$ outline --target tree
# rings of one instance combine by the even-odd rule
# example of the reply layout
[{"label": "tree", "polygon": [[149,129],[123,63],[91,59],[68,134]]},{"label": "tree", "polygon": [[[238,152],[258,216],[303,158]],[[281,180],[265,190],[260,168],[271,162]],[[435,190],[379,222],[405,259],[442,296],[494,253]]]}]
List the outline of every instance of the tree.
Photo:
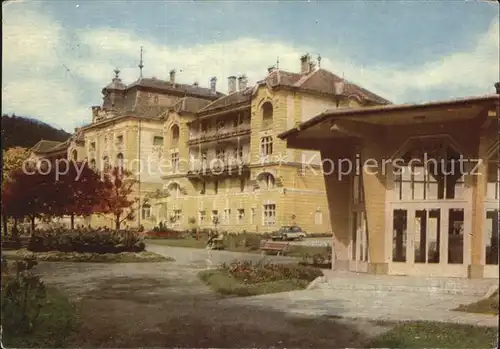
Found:
[{"label": "tree", "polygon": [[54,192],[56,199],[51,206],[52,210],[51,214],[55,216],[70,216],[71,222],[71,229],[74,229],[74,216],[86,216],[99,211],[104,193],[105,186],[98,173],[91,169],[86,162],[72,162],[60,162],[66,166],[59,167],[60,174],[57,179]]},{"label": "tree", "polygon": [[103,188],[101,201],[98,208],[99,211],[105,214],[112,214],[114,217],[115,229],[119,231],[121,223],[127,220],[133,220],[135,217],[134,203],[138,202],[138,198],[132,198],[130,197],[133,192],[133,188],[137,181],[132,176],[131,172],[119,167],[115,167],[110,170],[102,174],[104,188]]},{"label": "tree", "polygon": [[38,171],[26,172],[21,169],[18,169],[10,174],[11,180],[5,183],[2,188],[2,207],[6,216],[16,219],[20,219],[26,217],[30,218],[32,232],[35,228],[35,219],[40,218],[43,214],[50,213],[52,209],[51,206],[54,201],[54,186],[48,175],[43,175]]},{"label": "tree", "polygon": [[[8,182],[12,181],[12,175],[14,171],[21,169],[24,161],[29,158],[30,153],[28,149],[20,147],[16,147],[6,150],[2,150],[2,187],[3,189]],[[2,221],[4,233],[6,235],[8,234],[7,221],[7,217],[2,204]]]}]

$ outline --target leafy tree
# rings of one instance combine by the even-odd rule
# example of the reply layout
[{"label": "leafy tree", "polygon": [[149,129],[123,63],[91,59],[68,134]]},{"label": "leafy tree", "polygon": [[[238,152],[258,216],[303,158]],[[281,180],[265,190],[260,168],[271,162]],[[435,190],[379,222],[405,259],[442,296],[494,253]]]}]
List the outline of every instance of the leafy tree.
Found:
[{"label": "leafy tree", "polygon": [[127,220],[133,220],[135,217],[135,211],[134,204],[138,202],[138,198],[131,198],[134,188],[134,186],[137,182],[132,176],[131,172],[119,167],[115,167],[110,170],[102,173],[104,188],[98,209],[101,213],[114,215],[115,229],[119,230],[122,223]]},{"label": "leafy tree", "polygon": [[11,181],[9,181],[2,186],[2,205],[4,214],[15,219],[20,219],[27,217],[30,219],[32,232],[35,228],[35,219],[43,216],[41,215],[52,212],[50,207],[53,202],[54,196],[54,185],[49,176],[34,170],[30,173],[26,172],[21,169],[11,172]]},{"label": "leafy tree", "polygon": [[86,216],[99,211],[105,187],[103,181],[101,181],[100,175],[88,166],[87,162],[81,162],[79,163],[71,161],[72,162],[61,162],[59,168],[60,174],[56,181],[54,193],[57,196],[51,206],[53,216],[70,216],[71,220],[71,229],[74,229],[74,216]]},{"label": "leafy tree", "polygon": [[[11,181],[13,172],[22,168],[23,162],[28,159],[30,154],[28,149],[20,147],[15,147],[7,150],[2,150],[2,189],[6,184],[6,183]],[[4,233],[6,235],[8,234],[7,223],[8,220],[2,204],[2,221]],[[16,219],[14,223],[16,226]]]}]

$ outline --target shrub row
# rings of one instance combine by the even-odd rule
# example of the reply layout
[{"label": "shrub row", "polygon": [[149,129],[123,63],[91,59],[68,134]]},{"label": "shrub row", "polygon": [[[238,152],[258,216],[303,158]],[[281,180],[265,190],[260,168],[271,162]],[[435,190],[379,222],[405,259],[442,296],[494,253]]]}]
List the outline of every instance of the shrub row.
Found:
[{"label": "shrub row", "polygon": [[230,263],[223,263],[220,268],[230,274],[229,275],[238,280],[245,283],[250,284],[293,279],[298,280],[302,280],[310,282],[323,274],[321,270],[304,266],[291,264],[278,264],[267,262],[252,263],[251,261],[234,261]]},{"label": "shrub row", "polygon": [[144,243],[137,233],[126,231],[115,232],[106,230],[64,231],[53,231],[37,232],[32,235],[29,241],[27,249],[32,252],[46,252],[53,251],[68,252],[91,253],[97,253],[101,254],[108,253],[135,252],[139,252],[144,251],[145,247]]}]

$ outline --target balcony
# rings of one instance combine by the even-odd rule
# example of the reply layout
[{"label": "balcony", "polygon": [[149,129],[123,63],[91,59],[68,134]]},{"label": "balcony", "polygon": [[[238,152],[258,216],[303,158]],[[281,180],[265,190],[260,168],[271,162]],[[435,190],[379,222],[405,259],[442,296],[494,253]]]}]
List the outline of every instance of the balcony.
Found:
[{"label": "balcony", "polygon": [[239,175],[249,172],[249,166],[250,162],[248,156],[243,158],[238,158],[218,159],[216,158],[208,159],[202,162],[200,159],[194,159],[192,160],[187,174],[188,178],[192,178],[208,176],[224,176]]},{"label": "balcony", "polygon": [[213,141],[217,141],[228,138],[246,135],[251,133],[251,124],[243,124],[235,127],[227,127],[217,130],[210,130],[206,132],[197,133],[189,136],[188,145],[193,145]]}]

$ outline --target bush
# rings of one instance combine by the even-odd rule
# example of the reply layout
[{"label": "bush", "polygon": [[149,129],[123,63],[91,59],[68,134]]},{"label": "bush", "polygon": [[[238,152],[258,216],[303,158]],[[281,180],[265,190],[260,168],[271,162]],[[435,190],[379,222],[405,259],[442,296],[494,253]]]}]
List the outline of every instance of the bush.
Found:
[{"label": "bush", "polygon": [[59,230],[57,231],[36,232],[31,237],[27,249],[32,252],[43,252],[56,251],[65,252],[96,253],[100,254],[109,253],[134,252],[142,252],[146,248],[144,243],[137,233],[126,231],[115,232],[106,230],[84,231],[63,231]]},{"label": "bush", "polygon": [[331,268],[332,264],[332,246],[326,246],[323,252],[311,254],[307,253],[302,256],[302,260],[298,264],[305,266],[309,266],[323,268]]},{"label": "bush", "polygon": [[302,280],[310,282],[323,274],[320,270],[303,266],[290,264],[276,264],[268,262],[263,262],[253,263],[250,261],[234,261],[228,264],[225,263],[221,265],[220,269],[228,272],[230,276],[247,284],[251,284],[283,280],[289,280],[293,279],[298,280]]},{"label": "bush", "polygon": [[161,231],[156,230],[158,231],[153,230],[146,233],[146,237],[149,238],[156,239],[154,238],[171,239],[181,239],[185,238],[185,232],[181,231],[177,231],[172,229],[166,229]]},{"label": "bush", "polygon": [[34,330],[39,313],[45,303],[46,297],[46,288],[39,276],[34,275],[29,271],[38,263],[34,260],[14,261],[13,266],[2,258],[2,269],[3,273],[2,278],[1,293],[2,301],[1,308],[2,312],[1,317],[3,329],[9,333],[28,333]]}]

